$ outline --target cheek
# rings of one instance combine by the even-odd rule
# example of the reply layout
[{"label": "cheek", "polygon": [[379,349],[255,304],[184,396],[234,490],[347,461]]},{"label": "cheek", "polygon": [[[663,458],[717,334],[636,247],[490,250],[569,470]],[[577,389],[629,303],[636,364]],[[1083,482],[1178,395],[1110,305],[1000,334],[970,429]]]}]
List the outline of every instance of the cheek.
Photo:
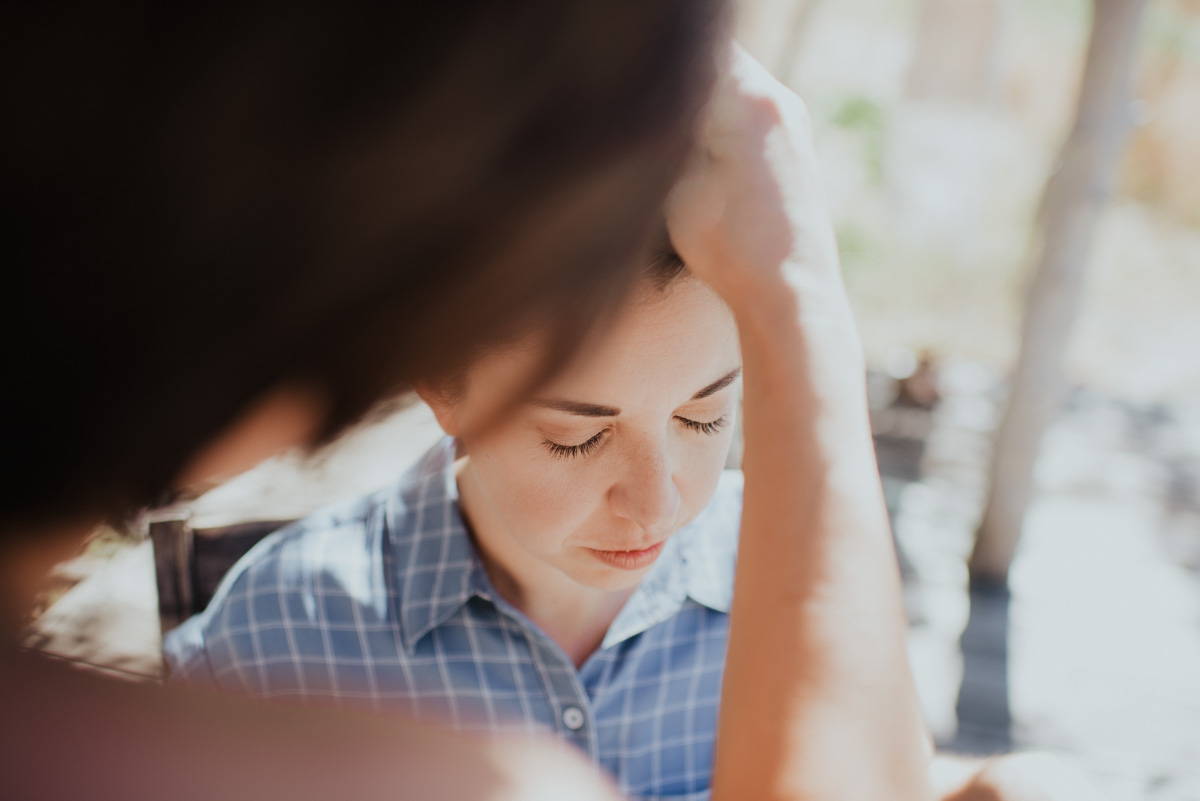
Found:
[{"label": "cheek", "polygon": [[701,449],[688,460],[681,474],[677,473],[677,484],[690,512],[694,515],[699,513],[708,503],[714,493],[727,458],[729,441],[728,437],[723,437],[720,442]]},{"label": "cheek", "polygon": [[689,433],[684,435],[689,438],[689,446],[685,457],[675,473],[676,484],[687,509],[689,521],[701,512],[712,498],[727,460],[734,434],[733,420],[719,435],[712,437],[699,437]]},{"label": "cheek", "polygon": [[556,548],[591,517],[602,500],[604,491],[591,486],[595,481],[581,475],[577,465],[560,464],[540,453],[516,452],[510,449],[495,447],[471,451],[474,468],[486,486],[493,506],[513,536],[531,550],[548,551]]}]

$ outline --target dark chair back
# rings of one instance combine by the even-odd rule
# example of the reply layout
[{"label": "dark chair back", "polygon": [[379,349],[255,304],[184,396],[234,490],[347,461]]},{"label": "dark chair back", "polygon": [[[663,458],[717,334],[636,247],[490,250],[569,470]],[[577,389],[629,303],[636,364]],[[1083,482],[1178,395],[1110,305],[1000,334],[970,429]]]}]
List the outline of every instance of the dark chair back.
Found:
[{"label": "dark chair back", "polygon": [[149,521],[149,534],[153,544],[161,631],[165,633],[207,606],[222,578],[243,554],[266,536],[293,521],[289,520],[258,521],[211,528],[192,528],[185,512],[173,514],[169,512]]}]

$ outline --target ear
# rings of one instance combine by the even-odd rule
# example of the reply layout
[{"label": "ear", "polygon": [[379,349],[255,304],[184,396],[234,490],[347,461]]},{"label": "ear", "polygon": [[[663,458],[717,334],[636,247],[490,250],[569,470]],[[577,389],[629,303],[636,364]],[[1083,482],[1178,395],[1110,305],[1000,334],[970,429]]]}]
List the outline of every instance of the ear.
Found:
[{"label": "ear", "polygon": [[414,385],[414,389],[418,396],[430,407],[443,431],[450,436],[459,437],[461,428],[458,422],[456,405],[451,396],[451,392],[446,388],[427,381],[417,381]]}]

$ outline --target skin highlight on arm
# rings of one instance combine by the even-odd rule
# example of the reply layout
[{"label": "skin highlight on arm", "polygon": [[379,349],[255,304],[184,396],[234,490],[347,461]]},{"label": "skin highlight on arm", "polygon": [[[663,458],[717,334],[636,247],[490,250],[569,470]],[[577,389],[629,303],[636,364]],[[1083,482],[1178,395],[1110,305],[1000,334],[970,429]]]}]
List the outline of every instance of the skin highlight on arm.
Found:
[{"label": "skin highlight on arm", "polygon": [[820,192],[807,115],[802,103],[739,50],[712,106],[704,148],[672,197],[668,217],[671,238],[682,259],[723,297],[737,319],[744,363],[745,495],[730,640],[718,733],[713,795],[715,801],[745,799],[923,799],[931,797],[928,748],[904,648],[905,626],[894,554],[874,460],[866,407],[861,350],[840,277],[836,246]]}]

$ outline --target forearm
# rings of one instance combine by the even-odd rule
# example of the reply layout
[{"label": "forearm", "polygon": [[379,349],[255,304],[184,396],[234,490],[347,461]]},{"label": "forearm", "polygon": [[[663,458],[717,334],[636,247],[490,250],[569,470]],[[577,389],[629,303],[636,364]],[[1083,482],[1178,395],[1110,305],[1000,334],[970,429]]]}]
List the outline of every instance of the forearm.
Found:
[{"label": "forearm", "polygon": [[783,799],[927,799],[929,753],[906,657],[897,570],[869,432],[861,350],[840,277],[836,244],[820,190],[820,172],[811,139],[811,123],[803,103],[742,51],[733,48],[728,74],[712,104],[703,145],[667,204],[671,241],[688,265],[721,295],[737,319],[743,359],[745,492],[730,638],[718,732],[713,795],[715,801]]},{"label": "forearm", "polygon": [[861,351],[838,281],[797,286],[784,282],[738,312],[744,364],[745,500],[715,774],[714,799],[820,798],[905,799],[928,798],[928,766],[917,703],[904,648],[904,625],[895,559],[876,470],[865,401]]}]

